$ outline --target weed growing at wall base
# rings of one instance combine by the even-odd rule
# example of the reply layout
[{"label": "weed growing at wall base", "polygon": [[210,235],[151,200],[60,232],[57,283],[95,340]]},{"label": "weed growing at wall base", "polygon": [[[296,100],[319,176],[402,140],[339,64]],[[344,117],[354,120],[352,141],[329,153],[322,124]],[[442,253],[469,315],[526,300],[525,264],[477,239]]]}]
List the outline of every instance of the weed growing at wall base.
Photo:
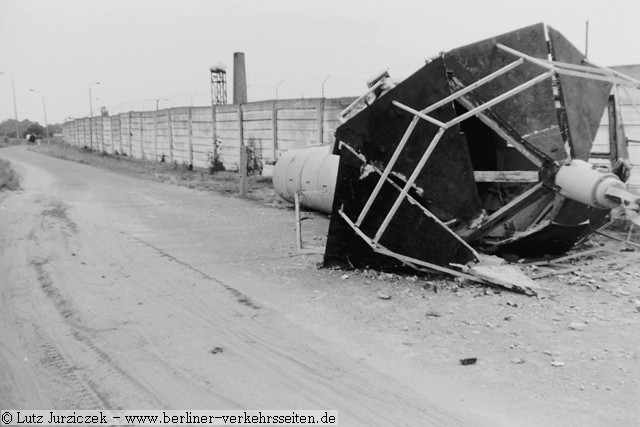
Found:
[{"label": "weed growing at wall base", "polygon": [[0,191],[7,190],[17,190],[20,188],[18,175],[11,167],[10,162],[0,159]]}]

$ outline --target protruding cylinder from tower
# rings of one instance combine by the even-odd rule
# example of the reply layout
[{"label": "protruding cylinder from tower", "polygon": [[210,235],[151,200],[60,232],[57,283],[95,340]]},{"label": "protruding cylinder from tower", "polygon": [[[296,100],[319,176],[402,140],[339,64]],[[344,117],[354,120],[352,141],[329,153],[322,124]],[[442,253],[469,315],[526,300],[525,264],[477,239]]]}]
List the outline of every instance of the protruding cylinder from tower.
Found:
[{"label": "protruding cylinder from tower", "polygon": [[246,81],[245,58],[243,52],[234,52],[233,85],[233,103],[236,104],[247,103],[247,85]]}]

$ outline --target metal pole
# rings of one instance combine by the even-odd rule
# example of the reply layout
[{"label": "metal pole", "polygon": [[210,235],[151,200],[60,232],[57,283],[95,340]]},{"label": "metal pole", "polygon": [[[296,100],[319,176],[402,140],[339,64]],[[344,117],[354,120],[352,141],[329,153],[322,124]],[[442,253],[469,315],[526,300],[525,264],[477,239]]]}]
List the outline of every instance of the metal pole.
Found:
[{"label": "metal pole", "polygon": [[0,72],[0,74],[2,74],[6,75],[11,79],[12,87],[13,102],[15,119],[16,123],[15,122],[16,134],[16,138],[20,143],[19,126],[17,108],[16,98],[15,91],[15,87],[14,80],[12,76],[6,73],[2,72]]},{"label": "metal pole", "polygon": [[276,85],[275,90],[275,98],[277,101],[278,97],[278,89],[280,85],[285,81],[283,80],[282,80]]},{"label": "metal pole", "polygon": [[48,143],[50,143],[50,139],[49,135],[47,117],[46,112],[46,108],[45,97],[43,93],[39,91],[32,89],[30,89],[31,92],[35,92],[40,94],[41,95],[43,108],[45,125],[45,131],[47,142]]},{"label": "metal pole", "polygon": [[331,75],[328,75],[324,80],[322,83],[322,90],[321,88],[322,98],[326,97],[325,96],[325,84],[331,77]]},{"label": "metal pole", "polygon": [[586,23],[585,34],[585,57],[588,57],[588,48],[589,30],[589,22],[587,19]]},{"label": "metal pole", "polygon": [[92,137],[93,131],[92,133],[93,127],[93,117],[92,98],[92,94],[91,87],[94,85],[100,84],[100,82],[94,82],[89,85],[89,92],[90,112],[90,147],[93,148],[93,141]]}]

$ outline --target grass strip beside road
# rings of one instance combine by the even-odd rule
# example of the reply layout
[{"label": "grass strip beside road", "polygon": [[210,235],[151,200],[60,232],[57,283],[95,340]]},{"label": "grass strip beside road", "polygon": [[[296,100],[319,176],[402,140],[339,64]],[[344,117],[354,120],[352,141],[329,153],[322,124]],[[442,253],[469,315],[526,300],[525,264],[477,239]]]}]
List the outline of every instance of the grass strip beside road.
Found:
[{"label": "grass strip beside road", "polygon": [[[128,156],[111,154],[60,144],[45,144],[29,147],[32,151],[58,158],[98,167],[115,172],[161,182],[166,182],[202,191],[208,191],[233,196],[239,195],[239,173],[229,171],[220,171],[212,174],[206,169],[195,168],[191,170],[185,165],[146,161],[132,158]],[[249,176],[248,181],[248,199],[270,203],[276,202],[277,197],[272,187],[272,181],[270,177],[258,176]]]}]

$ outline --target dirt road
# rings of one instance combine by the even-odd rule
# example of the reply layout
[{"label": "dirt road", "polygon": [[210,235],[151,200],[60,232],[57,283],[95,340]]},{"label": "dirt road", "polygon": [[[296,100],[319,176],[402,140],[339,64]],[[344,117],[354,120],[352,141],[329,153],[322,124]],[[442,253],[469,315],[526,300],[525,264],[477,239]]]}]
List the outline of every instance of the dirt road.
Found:
[{"label": "dirt road", "polygon": [[[12,147],[0,151],[21,175],[23,191],[0,194],[0,408],[59,409],[121,408],[129,409],[337,409],[343,426],[453,426],[634,425],[640,418],[638,317],[628,300],[635,297],[638,282],[632,274],[622,298],[606,293],[608,308],[619,313],[622,324],[594,320],[578,340],[567,341],[566,316],[588,297],[581,291],[559,302],[508,294],[486,293],[478,287],[437,294],[418,279],[402,281],[392,275],[357,274],[317,269],[318,255],[294,255],[293,213],[233,198],[123,176]],[[600,347],[606,346],[615,366],[551,368],[545,356],[570,362],[584,347],[596,348],[601,360],[608,361]],[[320,236],[327,220],[319,218],[308,229]],[[480,356],[477,366],[461,367],[459,358]],[[588,369],[596,370],[602,390],[594,391]],[[511,324],[484,326],[495,316]],[[513,348],[525,357],[514,361]],[[379,298],[382,291],[393,298]]]}]

